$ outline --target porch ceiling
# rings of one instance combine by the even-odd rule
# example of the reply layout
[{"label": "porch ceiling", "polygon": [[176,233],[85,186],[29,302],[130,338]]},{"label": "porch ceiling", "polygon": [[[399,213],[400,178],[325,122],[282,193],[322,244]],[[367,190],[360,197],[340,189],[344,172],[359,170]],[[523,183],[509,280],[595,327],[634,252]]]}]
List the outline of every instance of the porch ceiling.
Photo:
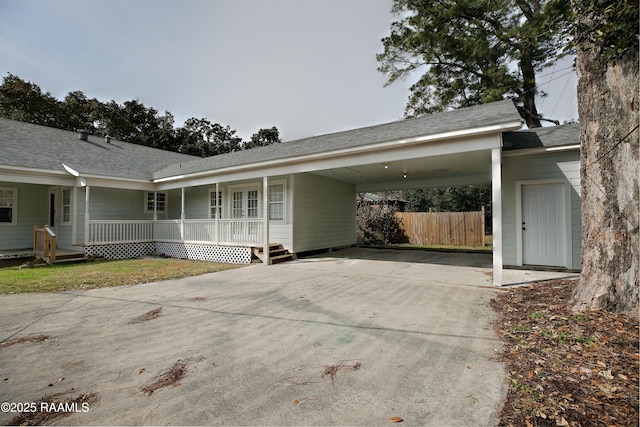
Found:
[{"label": "porch ceiling", "polygon": [[378,191],[445,186],[480,184],[491,182],[491,150],[479,150],[475,151],[435,156],[402,159],[394,161],[363,164],[356,164],[349,166],[315,171],[316,174],[355,184],[358,192],[365,191]]}]

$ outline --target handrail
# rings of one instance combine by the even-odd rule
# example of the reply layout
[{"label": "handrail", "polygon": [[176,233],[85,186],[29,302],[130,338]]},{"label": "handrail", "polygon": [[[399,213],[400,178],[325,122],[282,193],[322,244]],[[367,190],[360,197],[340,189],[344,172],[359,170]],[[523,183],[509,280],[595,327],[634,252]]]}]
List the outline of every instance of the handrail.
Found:
[{"label": "handrail", "polygon": [[90,245],[99,244],[115,244],[153,241],[221,244],[235,246],[257,245],[262,242],[264,220],[259,218],[250,219],[201,219],[140,220],[89,220],[89,232],[84,243]]},{"label": "handrail", "polygon": [[56,234],[46,223],[41,229],[38,225],[34,225],[34,256],[37,258],[41,258],[50,264],[54,263],[56,259]]}]

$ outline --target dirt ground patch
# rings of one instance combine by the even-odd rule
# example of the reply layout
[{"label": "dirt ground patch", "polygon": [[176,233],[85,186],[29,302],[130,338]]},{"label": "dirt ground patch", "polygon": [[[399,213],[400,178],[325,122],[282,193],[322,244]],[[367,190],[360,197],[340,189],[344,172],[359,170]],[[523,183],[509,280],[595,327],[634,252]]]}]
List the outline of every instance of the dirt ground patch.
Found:
[{"label": "dirt ground patch", "polygon": [[637,426],[639,417],[638,338],[638,321],[628,316],[601,311],[582,313],[573,312],[568,305],[572,291],[577,282],[573,280],[557,280],[531,286],[506,290],[490,303],[501,318],[494,325],[497,334],[506,342],[501,357],[507,367],[509,390],[500,418],[500,426]]}]

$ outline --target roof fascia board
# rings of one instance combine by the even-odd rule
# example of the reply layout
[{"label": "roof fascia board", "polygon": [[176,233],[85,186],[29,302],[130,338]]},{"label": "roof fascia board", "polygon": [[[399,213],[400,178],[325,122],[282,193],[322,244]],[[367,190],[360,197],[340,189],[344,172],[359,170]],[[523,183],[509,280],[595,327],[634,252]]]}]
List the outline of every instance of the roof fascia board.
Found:
[{"label": "roof fascia board", "polygon": [[572,145],[559,146],[551,147],[540,147],[521,149],[510,150],[502,152],[502,157],[514,157],[531,155],[535,155],[547,153],[553,153],[571,151],[579,151],[581,146],[578,144],[574,144]]},{"label": "roof fascia board", "polygon": [[89,176],[81,175],[83,186],[87,185],[88,186],[105,187],[122,189],[141,190],[145,190],[152,191],[156,189],[156,187],[151,181],[139,180],[134,180],[116,179],[109,177],[103,177]]},{"label": "roof fascia board", "polygon": [[[194,185],[203,185],[216,182],[226,182],[281,174],[311,172],[324,169],[354,165],[354,156],[357,156],[358,164],[374,163],[380,161],[395,161],[411,157],[424,157],[496,148],[501,146],[501,132],[521,127],[520,121],[506,124],[489,126],[470,130],[449,132],[441,134],[404,139],[309,155],[243,165],[220,169],[157,179],[158,189],[170,189]],[[478,139],[473,137],[483,137]]]},{"label": "roof fascia board", "polygon": [[12,182],[30,184],[43,184],[69,186],[73,186],[74,178],[65,172],[32,168],[17,167],[9,166],[2,166],[0,169],[0,181]]}]

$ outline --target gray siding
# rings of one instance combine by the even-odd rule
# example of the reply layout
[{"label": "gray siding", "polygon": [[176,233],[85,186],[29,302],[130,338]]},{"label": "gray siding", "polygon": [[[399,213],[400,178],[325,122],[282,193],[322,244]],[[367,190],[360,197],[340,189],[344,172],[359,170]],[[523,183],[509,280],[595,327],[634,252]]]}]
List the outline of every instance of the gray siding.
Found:
[{"label": "gray siding", "polygon": [[[153,220],[153,213],[145,213],[145,192],[140,190],[131,190],[96,187],[90,187],[89,208],[90,220]],[[157,219],[165,219],[166,215],[159,215]]]},{"label": "gray siding", "polygon": [[14,188],[18,190],[17,205],[18,219],[16,225],[0,225],[0,249],[24,249],[33,247],[33,229],[34,225],[44,225],[48,220],[48,196],[49,186],[44,185],[20,184],[9,182],[0,182],[0,187]]},{"label": "gray siding", "polygon": [[516,265],[517,261],[516,186],[516,181],[541,180],[560,180],[570,184],[571,192],[571,221],[569,225],[571,229],[572,259],[572,269],[581,269],[580,260],[581,232],[580,164],[579,155],[577,151],[561,153],[548,153],[530,156],[507,157],[503,159],[503,183],[502,187],[503,201],[503,264],[508,265]]},{"label": "gray siding", "polygon": [[355,185],[312,174],[306,173],[295,176],[294,193],[293,220],[294,252],[298,252],[351,245],[356,243],[356,228]]},{"label": "gray siding", "polygon": [[[212,189],[210,186],[201,186],[199,187],[185,188],[185,219],[209,219],[210,215],[209,210],[209,193],[210,189],[216,190],[214,185]],[[174,200],[174,204],[177,209],[177,215],[172,218],[180,218],[181,193],[179,190]]]}]

